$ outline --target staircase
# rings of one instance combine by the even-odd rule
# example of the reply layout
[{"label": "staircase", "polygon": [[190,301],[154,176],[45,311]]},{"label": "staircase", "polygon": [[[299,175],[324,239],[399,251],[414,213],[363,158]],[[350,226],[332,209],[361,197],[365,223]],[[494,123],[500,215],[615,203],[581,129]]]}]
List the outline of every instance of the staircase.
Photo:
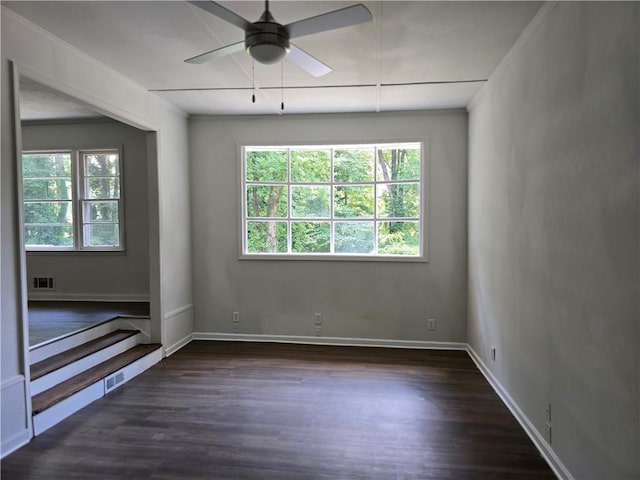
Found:
[{"label": "staircase", "polygon": [[30,349],[32,412],[34,434],[38,435],[89,404],[105,395],[147,369],[162,359],[162,345],[150,343],[148,332],[149,319],[133,319],[117,318],[96,326]]}]

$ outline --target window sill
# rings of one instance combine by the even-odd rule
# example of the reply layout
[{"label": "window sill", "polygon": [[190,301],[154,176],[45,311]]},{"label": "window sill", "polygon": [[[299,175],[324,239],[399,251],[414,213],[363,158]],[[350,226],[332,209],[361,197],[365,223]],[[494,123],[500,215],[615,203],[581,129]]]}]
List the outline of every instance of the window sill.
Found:
[{"label": "window sill", "polygon": [[312,254],[306,255],[293,255],[289,254],[285,255],[265,254],[241,254],[238,259],[243,261],[250,260],[256,260],[260,261],[264,260],[273,261],[319,261],[352,262],[385,262],[408,263],[428,263],[428,259],[424,256],[415,257],[401,256],[376,256],[354,255],[324,255],[320,254],[316,255]]},{"label": "window sill", "polygon": [[26,249],[26,256],[77,256],[75,255],[84,256],[122,256],[126,255],[126,250],[30,250]]}]

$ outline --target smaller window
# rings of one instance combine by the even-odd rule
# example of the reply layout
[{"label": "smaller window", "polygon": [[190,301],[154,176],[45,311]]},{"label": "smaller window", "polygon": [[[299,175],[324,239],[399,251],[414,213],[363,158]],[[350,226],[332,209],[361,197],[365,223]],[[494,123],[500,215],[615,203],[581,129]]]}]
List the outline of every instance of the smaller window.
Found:
[{"label": "smaller window", "polygon": [[105,251],[123,249],[123,214],[121,192],[121,156],[118,149],[103,150],[81,150],[34,152],[23,152],[22,160],[25,247],[29,250],[78,250]]}]

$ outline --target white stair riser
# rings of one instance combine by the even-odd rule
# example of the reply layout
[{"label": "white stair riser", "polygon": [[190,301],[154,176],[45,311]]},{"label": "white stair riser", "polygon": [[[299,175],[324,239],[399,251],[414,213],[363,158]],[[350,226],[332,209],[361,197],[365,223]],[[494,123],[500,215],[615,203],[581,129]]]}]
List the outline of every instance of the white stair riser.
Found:
[{"label": "white stair riser", "polygon": [[119,328],[119,323],[116,319],[93,327],[45,345],[30,350],[29,355],[30,364],[34,364],[58,354],[76,347],[112,332]]},{"label": "white stair riser", "polygon": [[[85,388],[79,392],[38,414],[33,416],[33,425],[34,435],[39,435],[79,410],[105,395],[105,383],[103,379]],[[162,359],[162,348],[157,349],[114,373],[118,373],[122,372],[124,376],[124,381],[119,386],[143,372]]]},{"label": "white stair riser", "polygon": [[103,396],[103,382],[99,381],[87,387],[79,392],[38,414],[33,416],[33,427],[34,435],[39,435],[69,416]]},{"label": "white stair riser", "polygon": [[117,343],[85,357],[41,377],[31,382],[30,390],[32,397],[57,385],[70,378],[129,349],[139,343],[139,335],[135,335],[127,338]]}]

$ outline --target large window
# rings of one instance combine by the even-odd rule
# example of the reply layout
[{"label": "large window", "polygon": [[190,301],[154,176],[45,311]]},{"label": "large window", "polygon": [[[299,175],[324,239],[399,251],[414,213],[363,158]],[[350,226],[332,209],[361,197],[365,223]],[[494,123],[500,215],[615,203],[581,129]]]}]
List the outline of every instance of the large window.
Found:
[{"label": "large window", "polygon": [[22,152],[22,167],[24,212],[24,231],[25,247],[30,250],[123,250],[123,243],[120,150],[105,150],[78,150],[35,152]]},{"label": "large window", "polygon": [[247,146],[243,148],[243,254],[247,256],[271,256],[362,257],[423,258],[422,232],[423,212],[423,157],[421,143],[398,144],[379,144],[265,147]]}]

